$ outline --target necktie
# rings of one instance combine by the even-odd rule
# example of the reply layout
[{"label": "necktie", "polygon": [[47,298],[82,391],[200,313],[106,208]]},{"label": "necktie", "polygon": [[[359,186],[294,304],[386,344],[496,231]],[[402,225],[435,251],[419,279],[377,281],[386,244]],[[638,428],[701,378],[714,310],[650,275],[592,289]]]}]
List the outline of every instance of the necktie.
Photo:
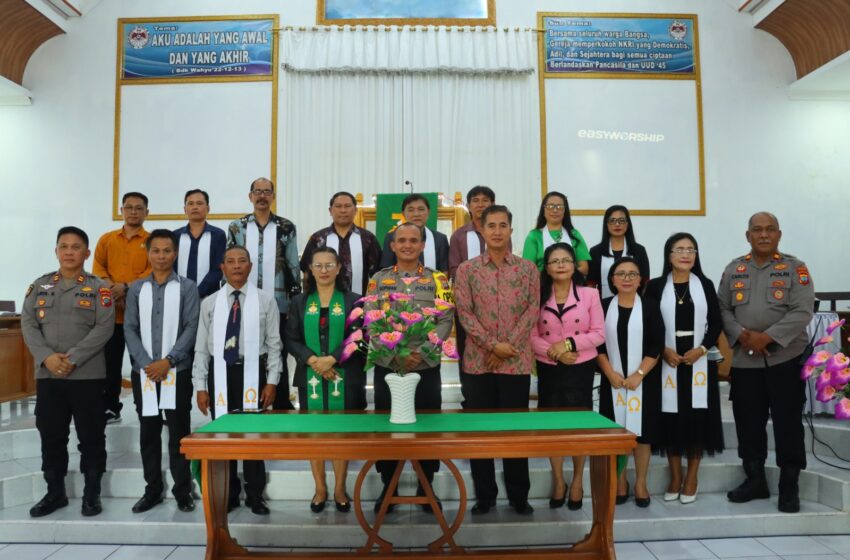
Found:
[{"label": "necktie", "polygon": [[229,313],[225,336],[224,359],[228,365],[233,364],[239,360],[239,339],[241,324],[241,309],[238,297],[241,293],[240,289],[232,292],[234,299],[231,309]]}]

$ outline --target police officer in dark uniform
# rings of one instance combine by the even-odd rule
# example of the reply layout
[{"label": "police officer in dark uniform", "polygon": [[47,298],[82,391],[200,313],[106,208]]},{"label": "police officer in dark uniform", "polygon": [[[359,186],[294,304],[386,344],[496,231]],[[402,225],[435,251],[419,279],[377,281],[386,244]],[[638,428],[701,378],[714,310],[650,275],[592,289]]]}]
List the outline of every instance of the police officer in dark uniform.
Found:
[{"label": "police officer in dark uniform", "polygon": [[[367,295],[378,295],[381,299],[375,302],[366,302],[364,310],[378,309],[391,292],[401,292],[413,294],[412,304],[419,309],[427,307],[435,308],[435,297],[450,302],[452,298],[448,280],[445,274],[422,265],[419,260],[425,246],[425,230],[409,221],[397,227],[390,245],[396,257],[397,264],[377,272],[371,279],[367,288]],[[441,390],[440,357],[433,363],[422,353],[414,350],[403,365],[404,371],[420,373],[421,378],[416,388],[415,409],[440,409],[442,405]],[[390,392],[385,377],[401,364],[392,363],[398,358],[394,358],[393,362],[377,364],[374,372],[375,410],[389,410],[391,401]],[[385,486],[375,505],[375,512],[379,510],[396,467],[396,461],[377,461],[376,466]],[[443,310],[443,314],[437,318],[436,335],[444,341],[452,332],[453,308]],[[439,466],[439,460],[424,460],[419,462],[430,484]],[[420,485],[416,495],[424,496],[424,490]],[[427,340],[422,340],[419,347],[432,344]],[[423,510],[431,513],[431,507],[425,503]],[[388,512],[394,508],[391,503]]]},{"label": "police officer in dark uniform", "polygon": [[59,270],[42,276],[29,286],[23,307],[22,326],[24,339],[34,358],[37,393],[36,424],[41,439],[42,469],[48,488],[47,494],[29,510],[32,517],[42,517],[68,504],[64,481],[68,466],[69,427],[72,417],[76,428],[81,456],[80,468],[85,480],[81,514],[91,516],[101,513],[100,484],[106,465],[104,398],[104,384],[106,369],[103,348],[112,335],[114,327],[114,311],[111,292],[99,278],[83,270],[84,261],[90,256],[88,235],[77,227],[64,227],[58,231],[55,252],[60,265]]},{"label": "police officer in dark uniform", "polygon": [[776,216],[760,211],[750,218],[746,237],[751,246],[751,253],[732,261],[724,271],[718,294],[726,336],[734,351],[731,374],[731,398],[739,445],[738,450],[746,476],[745,482],[727,494],[729,500],[737,503],[769,497],[764,468],[767,455],[766,424],[769,416],[772,420],[776,445],[776,458],[780,471],[778,510],[795,513],[800,509],[798,483],[799,471],[806,468],[802,411],[805,400],[804,383],[800,378],[800,361],[808,342],[806,328],[813,316],[814,288],[806,265],[796,257],[778,252],[781,231]]}]

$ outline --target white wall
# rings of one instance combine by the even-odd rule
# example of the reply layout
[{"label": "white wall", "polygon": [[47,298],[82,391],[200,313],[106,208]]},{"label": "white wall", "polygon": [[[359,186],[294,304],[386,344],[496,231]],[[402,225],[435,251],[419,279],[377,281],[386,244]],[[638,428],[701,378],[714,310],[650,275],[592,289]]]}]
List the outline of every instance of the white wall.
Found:
[{"label": "white wall", "polygon": [[[787,86],[795,79],[791,58],[775,38],[752,28],[750,16],[738,14],[730,2],[686,0],[576,0],[523,2],[499,0],[497,14],[499,26],[536,26],[536,11],[650,12],[695,13],[699,16],[705,140],[707,211],[706,217],[636,217],[637,237],[648,248],[654,271],[660,270],[662,241],[673,231],[690,230],[701,242],[703,266],[716,280],[726,261],[748,250],[743,235],[748,215],[763,208],[778,214],[784,232],[783,249],[808,261],[817,290],[847,290],[844,275],[848,249],[839,239],[844,220],[840,213],[850,200],[850,103],[787,100]],[[0,233],[6,244],[2,252],[6,266],[0,278],[0,299],[14,299],[20,304],[27,285],[38,275],[56,267],[52,252],[56,228],[70,223],[83,227],[94,238],[119,224],[111,221],[116,18],[280,12],[282,25],[313,25],[316,0],[295,0],[284,3],[268,0],[243,1],[238,6],[222,0],[147,1],[114,0],[102,3],[84,17],[68,23],[69,34],[50,40],[35,53],[27,68],[23,85],[35,94],[32,107],[0,107],[0,193],[3,197]],[[591,245],[597,241],[602,228],[600,217],[577,217],[576,224]],[[519,248],[534,215],[518,217],[514,243]],[[288,208],[285,195],[280,213],[298,218],[305,211]],[[526,192],[499,193],[500,202],[527,196]],[[177,227],[176,222],[150,222],[147,227]],[[315,212],[325,216],[325,202],[318,200]],[[301,231],[302,245],[310,231]]]}]

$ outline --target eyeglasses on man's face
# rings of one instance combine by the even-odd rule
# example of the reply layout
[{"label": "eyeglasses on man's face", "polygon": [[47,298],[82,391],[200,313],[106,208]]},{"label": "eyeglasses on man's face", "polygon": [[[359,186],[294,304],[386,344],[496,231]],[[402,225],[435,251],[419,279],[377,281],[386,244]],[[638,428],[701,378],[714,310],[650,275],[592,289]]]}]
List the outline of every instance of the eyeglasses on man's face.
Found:
[{"label": "eyeglasses on man's face", "polygon": [[614,277],[620,280],[634,280],[640,278],[640,272],[631,271],[627,272],[622,271],[614,273]]},{"label": "eyeglasses on man's face", "polygon": [[271,189],[255,189],[250,192],[254,195],[261,196],[270,196],[274,194],[274,191]]}]

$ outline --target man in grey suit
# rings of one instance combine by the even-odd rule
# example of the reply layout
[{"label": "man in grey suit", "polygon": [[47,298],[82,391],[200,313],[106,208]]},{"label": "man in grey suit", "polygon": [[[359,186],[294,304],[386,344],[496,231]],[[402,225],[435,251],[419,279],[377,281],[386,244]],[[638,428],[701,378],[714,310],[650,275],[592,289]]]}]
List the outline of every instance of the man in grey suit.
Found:
[{"label": "man in grey suit", "polygon": [[[405,221],[415,224],[425,231],[425,246],[419,260],[427,267],[448,274],[449,242],[447,236],[442,233],[427,227],[427,222],[431,211],[429,202],[423,195],[414,193],[406,197],[402,203],[402,211]],[[387,233],[384,239],[383,246],[379,268],[385,268],[393,266],[397,263],[396,256],[392,249],[391,244],[394,238],[395,228]]]}]

